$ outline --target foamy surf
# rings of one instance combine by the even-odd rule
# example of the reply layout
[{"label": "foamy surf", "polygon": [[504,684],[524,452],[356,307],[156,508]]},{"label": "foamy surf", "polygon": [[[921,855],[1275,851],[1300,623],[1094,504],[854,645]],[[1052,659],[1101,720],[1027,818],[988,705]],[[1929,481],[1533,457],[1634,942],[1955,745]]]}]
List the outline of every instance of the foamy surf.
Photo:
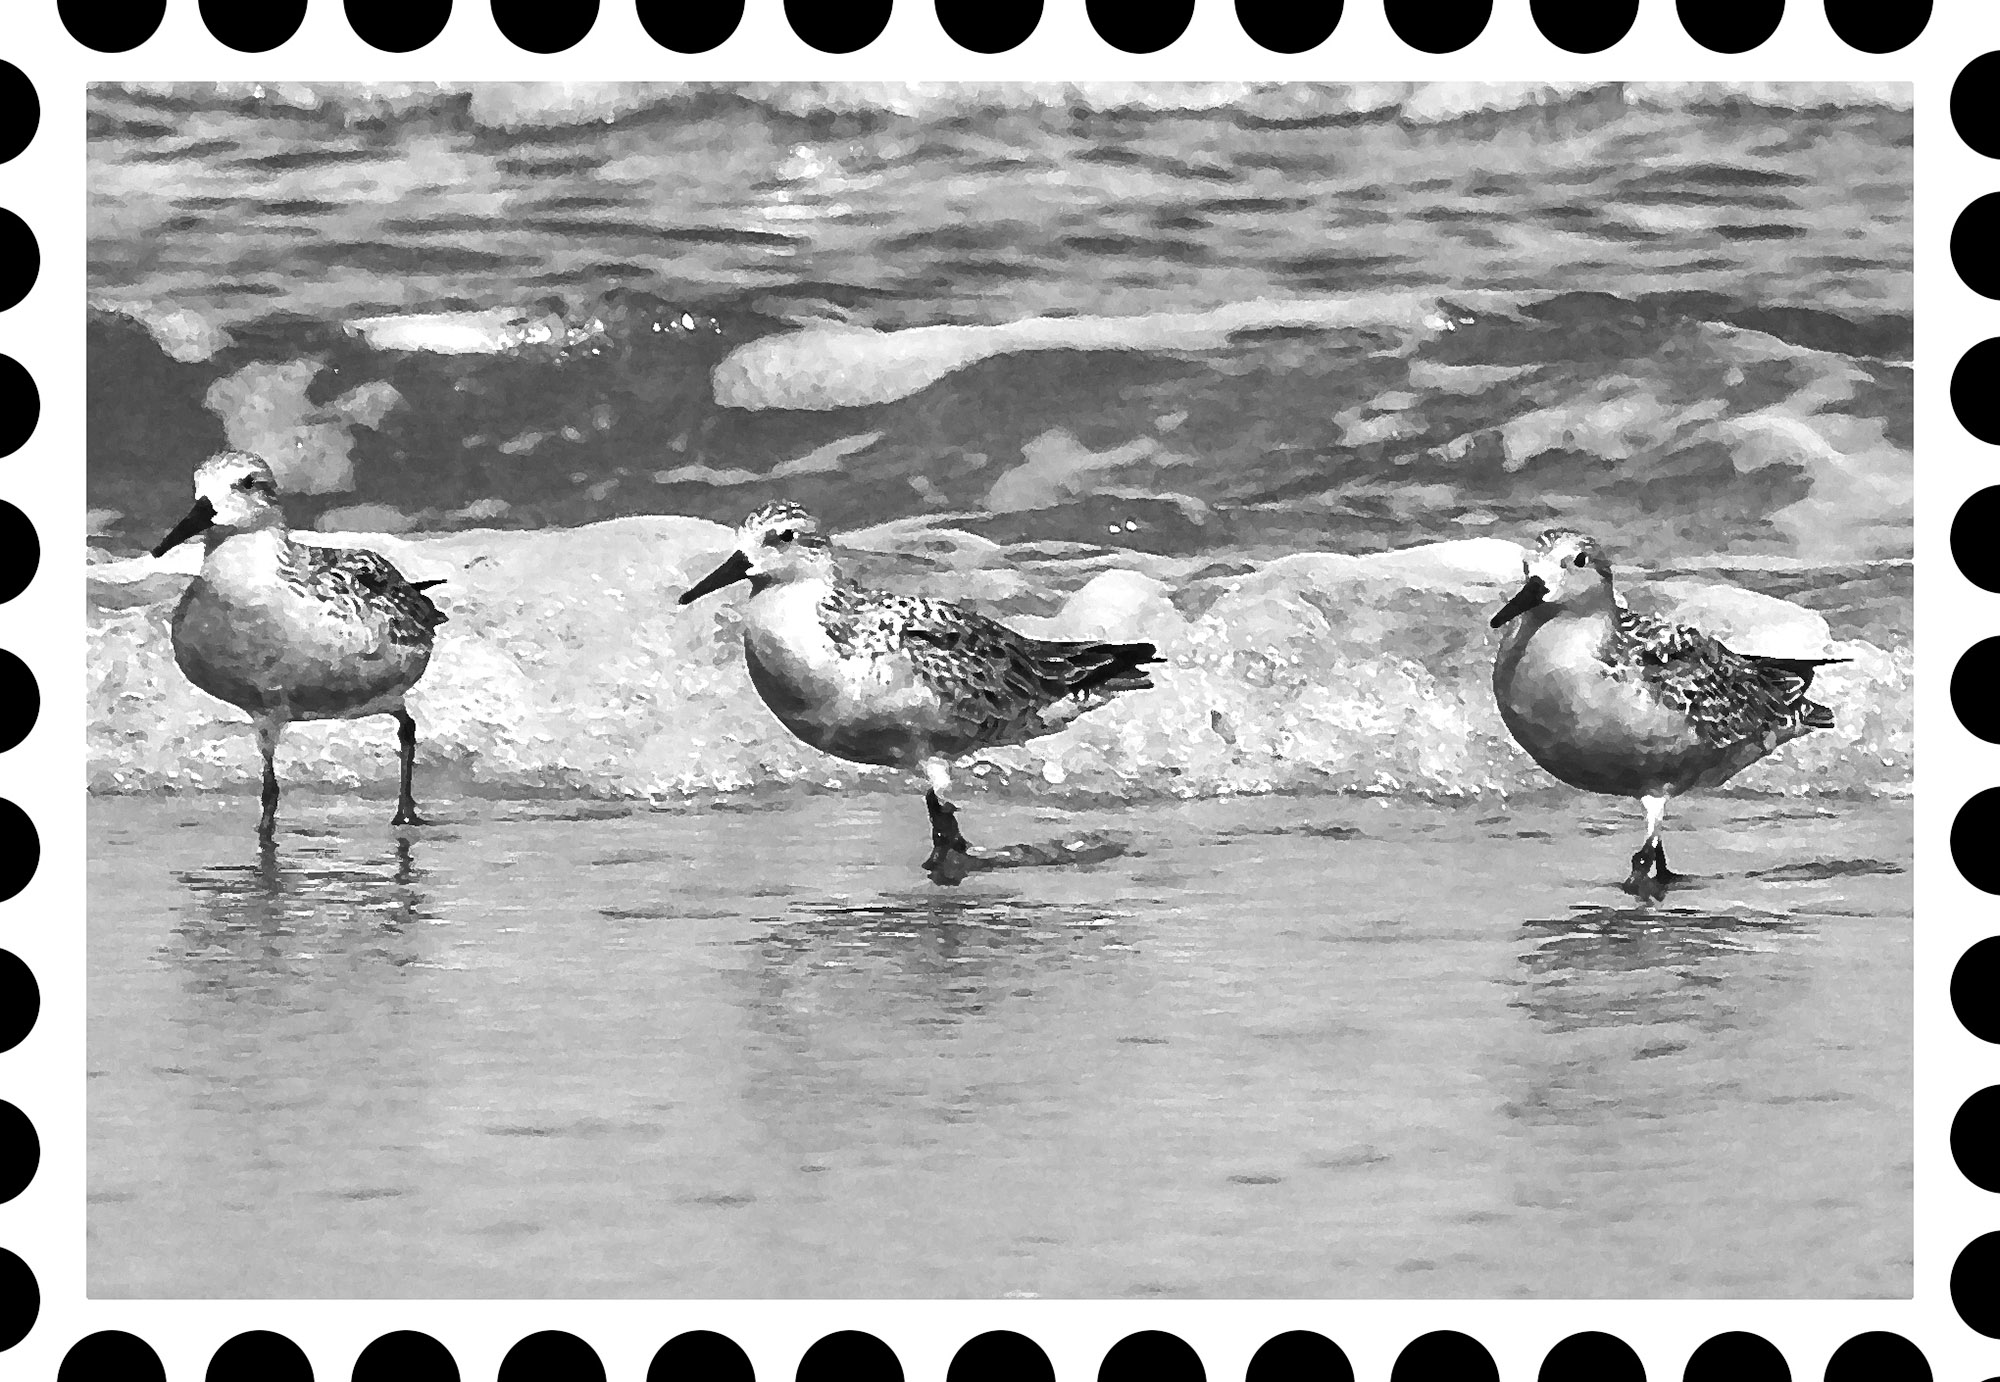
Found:
[{"label": "foamy surf", "polygon": [[[628,298],[567,328],[544,324],[546,355],[480,336],[501,316],[386,318],[365,354],[246,360],[206,381],[177,364],[146,407],[171,418],[198,408],[223,443],[269,457],[304,526],[409,530],[566,522],[669,508],[720,517],[767,497],[794,497],[844,523],[880,510],[1041,514],[1020,537],[1077,539],[1104,513],[1151,546],[1185,550],[1289,541],[1320,514],[1343,542],[1354,517],[1376,507],[1397,519],[1383,539],[1406,542],[1495,523],[1497,511],[1537,503],[1549,518],[1635,535],[1644,561],[1707,545],[1821,561],[1907,555],[1913,509],[1906,364],[1802,343],[1842,329],[1716,303],[1386,292],[1343,299],[1254,300],[1201,311],[883,330],[834,324],[779,331],[731,346],[713,318]],[[134,435],[91,473],[98,526],[142,541],[170,506],[147,439]],[[1096,400],[1049,395],[1043,431],[1020,389],[1054,379],[1083,351],[1113,374]],[[1579,335],[1610,338],[1607,359],[1584,368],[1564,358]],[[1900,349],[1894,326],[1854,348]],[[1269,331],[1327,333],[1296,344]]]},{"label": "foamy surf", "polygon": [[[1368,555],[1300,553],[1218,576],[1188,563],[1152,562],[1152,572],[1099,563],[1091,575],[1042,562],[1022,571],[1003,549],[907,533],[857,553],[872,584],[976,601],[1033,634],[1152,640],[1167,660],[1152,691],[1127,696],[1051,738],[976,756],[968,779],[990,790],[1045,795],[1201,798],[1273,792],[1356,793],[1419,797],[1503,794],[1549,785],[1500,725],[1488,683],[1494,638],[1485,621],[1519,579],[1519,548],[1486,538]],[[743,670],[733,601],[681,611],[672,602],[729,548],[730,530],[695,518],[625,518],[565,531],[329,536],[379,549],[413,579],[446,579],[436,597],[448,614],[429,673],[410,699],[422,729],[422,771],[436,783],[493,796],[566,794],[673,801],[785,784],[797,789],[904,788],[894,775],[832,760],[797,743],[760,703]],[[166,627],[193,556],[104,562],[90,568],[89,781],[93,791],[251,790],[258,765],[244,717],[190,687],[174,665]],[[1693,617],[1744,651],[1851,658],[1822,672],[1814,695],[1834,708],[1837,727],[1797,742],[1740,776],[1734,791],[1898,796],[1908,792],[1912,732],[1909,649],[1831,636],[1826,617],[1800,604],[1708,580],[1631,580],[1632,602],[1661,614]],[[391,780],[395,741],[386,721],[299,724],[285,741],[286,781],[345,788]],[[949,560],[910,555],[948,549]]]},{"label": "foamy surf", "polygon": [[[1337,299],[1252,300],[1197,312],[1162,312],[1126,317],[1083,316],[1031,318],[989,326],[939,325],[888,332],[847,325],[814,326],[762,338],[731,352],[710,375],[716,403],[727,408],[822,411],[892,402],[918,392],[952,373],[996,356],[1039,351],[1198,351],[1219,349],[1238,333],[1292,329],[1319,331],[1387,330],[1411,346],[1452,328],[1464,310],[1431,294],[1382,293]],[[1519,300],[1515,294],[1461,294],[1461,301],[1487,311],[1505,310]]]}]

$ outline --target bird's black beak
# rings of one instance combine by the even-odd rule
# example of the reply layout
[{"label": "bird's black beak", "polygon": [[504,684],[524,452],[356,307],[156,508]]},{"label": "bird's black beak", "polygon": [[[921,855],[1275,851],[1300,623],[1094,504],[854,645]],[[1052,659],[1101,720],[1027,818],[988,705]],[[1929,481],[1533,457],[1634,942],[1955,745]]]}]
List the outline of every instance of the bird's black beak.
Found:
[{"label": "bird's black beak", "polygon": [[732,553],[726,560],[707,576],[680,596],[678,603],[684,606],[708,594],[749,577],[750,560],[741,550]]},{"label": "bird's black beak", "polygon": [[1543,602],[1547,594],[1547,586],[1540,576],[1529,575],[1522,588],[1491,618],[1490,627],[1499,628],[1521,614]]},{"label": "bird's black beak", "polygon": [[188,539],[203,532],[213,525],[215,518],[215,510],[209,498],[202,497],[197,499],[187,514],[152,550],[151,555],[158,558]]}]

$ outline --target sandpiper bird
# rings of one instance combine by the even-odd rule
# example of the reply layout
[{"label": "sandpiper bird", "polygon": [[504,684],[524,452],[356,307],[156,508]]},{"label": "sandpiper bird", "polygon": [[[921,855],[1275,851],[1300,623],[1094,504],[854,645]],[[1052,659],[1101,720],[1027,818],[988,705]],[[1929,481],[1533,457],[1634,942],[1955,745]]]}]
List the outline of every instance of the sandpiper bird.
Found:
[{"label": "sandpiper bird", "polygon": [[1647,839],[1634,857],[1625,890],[1657,898],[1677,876],[1667,869],[1660,833],[1667,800],[1686,791],[1719,785],[1782,744],[1813,729],[1833,727],[1831,710],[1804,697],[1817,667],[1846,659],[1791,659],[1739,654],[1696,628],[1663,622],[1626,610],[1614,596],[1611,564],[1593,537],[1554,528],[1542,534],[1524,569],[1525,585],[1490,620],[1495,629],[1511,623],[1494,661],[1493,686],[1501,716],[1518,743],[1550,774],[1575,788],[1641,798],[1647,814]]},{"label": "sandpiper bird", "polygon": [[752,511],[737,531],[737,548],[722,564],[678,599],[682,606],[740,580],[749,580],[752,593],[744,608],[744,649],[751,682],[777,718],[802,741],[837,758],[924,772],[934,848],[923,866],[936,877],[962,863],[968,848],[949,800],[951,761],[980,748],[1017,743],[1053,732],[1120,692],[1152,687],[1144,666],[1161,661],[1151,643],[1058,642],[1031,638],[951,602],[868,590],[839,577],[830,542],[810,513],[782,501]]},{"label": "sandpiper bird", "polygon": [[294,543],[285,523],[272,470],[257,456],[231,451],[213,456],[194,472],[195,503],[185,518],[152,550],[155,558],[199,533],[206,547],[202,568],[183,595],[171,623],[176,662],[194,686],[251,714],[263,758],[261,838],[272,839],[279,791],[273,762],[282,731],[291,721],[393,714],[397,718],[401,756],[400,795],[394,824],[421,824],[410,788],[417,730],[403,699],[429,665],[436,627],[447,619],[422,591],[441,581],[407,582],[391,563],[373,551]]}]

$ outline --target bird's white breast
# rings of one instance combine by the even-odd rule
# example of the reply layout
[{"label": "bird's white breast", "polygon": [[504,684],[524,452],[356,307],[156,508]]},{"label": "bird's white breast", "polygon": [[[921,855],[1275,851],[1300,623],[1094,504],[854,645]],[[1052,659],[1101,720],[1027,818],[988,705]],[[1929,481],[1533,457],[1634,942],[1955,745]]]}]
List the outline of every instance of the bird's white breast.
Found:
[{"label": "bird's white breast", "polygon": [[291,718],[334,718],[369,713],[395,703],[428,666],[429,648],[394,644],[380,623],[347,600],[330,600],[300,579],[283,532],[272,530],[230,536],[210,549],[176,611],[171,631],[177,664],[198,688],[250,711],[281,710]]},{"label": "bird's white breast", "polygon": [[1604,658],[1613,638],[1609,615],[1558,616],[1537,620],[1530,614],[1508,634],[1495,665],[1494,688],[1501,716],[1518,742],[1550,773],[1574,785],[1597,791],[1637,792],[1698,745],[1684,715],[1661,703],[1634,667],[1615,665]]},{"label": "bird's white breast", "polygon": [[892,653],[879,656],[843,653],[821,619],[820,602],[830,589],[824,581],[775,585],[753,595],[744,610],[745,655],[753,684],[770,710],[800,738],[822,750],[859,761],[905,765],[927,754],[937,697],[917,679],[906,655]]},{"label": "bird's white breast", "polygon": [[748,652],[772,679],[803,698],[824,699],[835,695],[848,677],[838,650],[820,618],[818,607],[827,587],[819,581],[769,587],[753,595],[744,608],[744,639]]},{"label": "bird's white breast", "polygon": [[288,556],[286,538],[273,529],[228,537],[206,552],[199,576],[213,597],[229,604],[246,607],[269,606],[286,602],[294,593],[281,575]]}]

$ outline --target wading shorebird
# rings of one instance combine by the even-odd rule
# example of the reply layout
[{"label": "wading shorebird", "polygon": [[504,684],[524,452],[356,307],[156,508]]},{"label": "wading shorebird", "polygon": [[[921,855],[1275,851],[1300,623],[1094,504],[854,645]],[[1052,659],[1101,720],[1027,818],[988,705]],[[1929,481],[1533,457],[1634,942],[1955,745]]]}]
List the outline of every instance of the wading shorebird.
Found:
[{"label": "wading shorebird", "polygon": [[1647,813],[1647,835],[1623,887],[1655,899],[1679,876],[1668,870],[1660,835],[1667,801],[1685,792],[1719,785],[1787,741],[1835,723],[1830,709],[1805,698],[1816,668],[1846,659],[1789,659],[1737,653],[1698,629],[1637,615],[1615,600],[1611,565],[1595,539],[1568,529],[1545,531],[1524,566],[1525,584],[1490,620],[1494,629],[1510,624],[1495,658],[1493,686],[1501,716],[1516,740],[1541,767],[1566,784],[1589,791],[1640,798]]},{"label": "wading shorebird", "polygon": [[402,768],[396,825],[421,825],[410,788],[417,730],[403,700],[429,664],[436,628],[447,619],[423,592],[441,581],[408,582],[389,561],[372,551],[294,543],[286,526],[271,469],[261,458],[241,452],[222,452],[195,470],[193,508],[151,552],[155,558],[198,534],[206,547],[202,568],[183,595],[171,622],[176,663],[196,687],[251,714],[263,759],[261,839],[273,839],[279,790],[273,761],[283,729],[292,721],[394,714],[398,724]]},{"label": "wading shorebird", "polygon": [[737,529],[737,549],[715,570],[678,598],[682,606],[743,579],[752,587],[744,609],[744,649],[750,680],[770,710],[794,735],[818,750],[851,761],[923,772],[934,846],[923,867],[934,875],[948,874],[969,848],[956,823],[956,807],[948,801],[951,761],[981,748],[1018,743],[1051,733],[1119,693],[1153,686],[1144,666],[1161,661],[1152,643],[1058,642],[1032,638],[951,602],[863,589],[838,575],[830,542],[811,515],[792,503],[760,506]]}]

